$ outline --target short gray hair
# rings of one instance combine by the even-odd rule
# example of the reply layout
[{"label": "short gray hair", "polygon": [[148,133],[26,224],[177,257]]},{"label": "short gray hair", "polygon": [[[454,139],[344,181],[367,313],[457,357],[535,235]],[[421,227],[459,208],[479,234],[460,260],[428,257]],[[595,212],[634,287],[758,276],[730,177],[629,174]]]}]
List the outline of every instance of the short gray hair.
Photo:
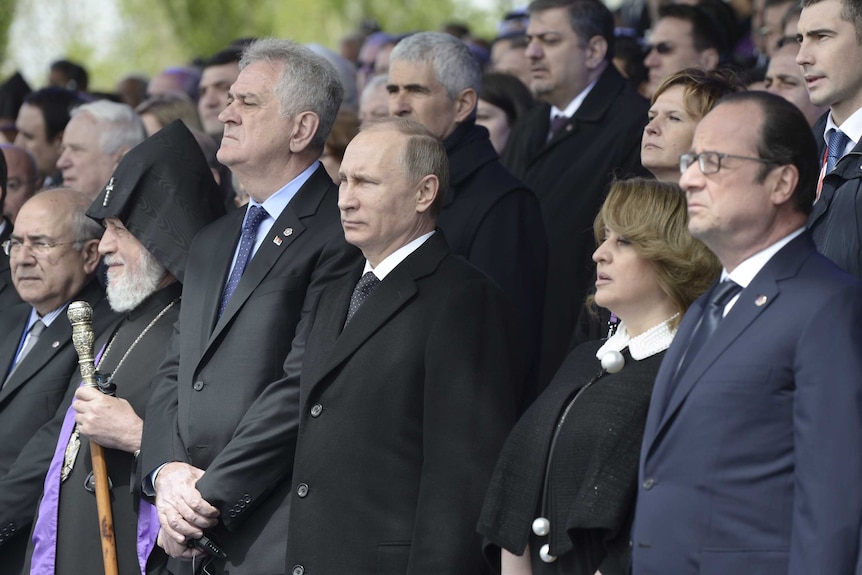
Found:
[{"label": "short gray hair", "polygon": [[408,180],[413,184],[417,183],[427,175],[434,175],[438,179],[439,185],[437,197],[431,207],[429,216],[437,216],[442,208],[449,185],[449,168],[448,157],[442,141],[438,138],[420,122],[411,119],[394,116],[391,116],[370,121],[362,127],[361,132],[366,132],[378,130],[393,130],[407,137],[407,142],[401,151],[398,162]]},{"label": "short gray hair", "polygon": [[268,38],[255,41],[245,50],[239,64],[240,71],[252,64],[263,61],[282,64],[282,71],[274,90],[280,101],[280,110],[283,117],[294,116],[307,111],[315,113],[319,119],[319,125],[316,133],[310,144],[312,149],[323,150],[327,138],[332,128],[344,95],[344,89],[335,68],[323,57],[316,54],[308,48],[288,40]]},{"label": "short gray hair", "polygon": [[100,149],[104,155],[112,155],[124,148],[131,149],[141,142],[146,138],[146,132],[139,115],[129,105],[103,100],[99,100],[76,107],[71,113],[72,118],[84,113],[90,114],[98,123]]},{"label": "short gray hair", "polygon": [[478,93],[481,83],[481,69],[478,61],[464,42],[448,34],[437,32],[421,32],[407,37],[400,41],[392,51],[390,61],[400,60],[414,63],[425,62],[430,64],[438,82],[444,86],[450,99],[455,100],[465,89],[471,89]]}]

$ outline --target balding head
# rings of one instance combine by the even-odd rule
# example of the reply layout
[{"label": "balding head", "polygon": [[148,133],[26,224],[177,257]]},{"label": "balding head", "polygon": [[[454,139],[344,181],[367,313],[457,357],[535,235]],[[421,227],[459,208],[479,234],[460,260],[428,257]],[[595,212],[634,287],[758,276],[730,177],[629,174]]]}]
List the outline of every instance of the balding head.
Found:
[{"label": "balding head", "polygon": [[85,196],[70,189],[61,188],[43,192],[25,202],[18,214],[10,242],[10,264],[15,287],[21,299],[34,307],[40,315],[44,315],[67,303],[87,284],[95,272],[99,259],[97,248],[102,228],[84,214],[90,202]]}]

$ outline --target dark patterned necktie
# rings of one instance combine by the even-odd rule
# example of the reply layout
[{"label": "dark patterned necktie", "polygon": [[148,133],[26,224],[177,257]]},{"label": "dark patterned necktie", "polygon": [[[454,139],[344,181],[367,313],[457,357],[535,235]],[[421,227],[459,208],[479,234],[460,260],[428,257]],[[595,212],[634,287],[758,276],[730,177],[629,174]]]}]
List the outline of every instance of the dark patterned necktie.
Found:
[{"label": "dark patterned necktie", "polygon": [[831,172],[844,153],[845,148],[850,141],[849,137],[840,130],[836,129],[832,129],[828,139],[827,162],[826,172],[827,174]]},{"label": "dark patterned necktie", "polygon": [[256,240],[258,226],[267,214],[266,210],[261,207],[256,205],[248,208],[248,212],[245,223],[243,225],[239,248],[237,255],[236,261],[224,289],[223,295],[219,309],[219,318],[224,313],[229,301],[239,282],[248,263],[251,258],[252,250]]},{"label": "dark patterned necktie", "polygon": [[364,274],[357,283],[352,295],[345,323],[345,328],[362,304],[380,282],[381,281],[370,271]]}]

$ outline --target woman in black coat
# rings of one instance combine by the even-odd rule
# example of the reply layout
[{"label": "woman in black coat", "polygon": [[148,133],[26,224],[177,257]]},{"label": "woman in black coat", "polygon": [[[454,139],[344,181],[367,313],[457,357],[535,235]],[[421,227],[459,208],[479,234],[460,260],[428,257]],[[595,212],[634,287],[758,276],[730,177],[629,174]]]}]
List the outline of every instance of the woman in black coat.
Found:
[{"label": "woman in black coat", "polygon": [[546,390],[527,411],[511,433],[496,465],[479,523],[479,531],[486,539],[486,557],[503,575],[546,574],[593,575],[625,574],[630,556],[628,543],[636,491],[638,456],[654,378],[686,307],[715,281],[721,266],[708,249],[688,233],[686,201],[683,192],[674,184],[638,179],[614,183],[595,223],[597,274],[595,304],[610,309],[622,322],[608,340],[585,343],[571,352]]}]

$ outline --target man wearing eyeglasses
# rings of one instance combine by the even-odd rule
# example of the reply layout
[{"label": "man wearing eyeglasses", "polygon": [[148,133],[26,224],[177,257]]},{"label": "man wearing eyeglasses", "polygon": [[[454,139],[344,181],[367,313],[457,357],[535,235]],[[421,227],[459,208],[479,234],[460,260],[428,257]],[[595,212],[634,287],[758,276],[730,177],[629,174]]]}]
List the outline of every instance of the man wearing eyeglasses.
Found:
[{"label": "man wearing eyeglasses", "polygon": [[667,76],[689,67],[698,67],[708,70],[713,70],[718,66],[727,47],[717,23],[698,7],[684,4],[669,4],[661,9],[658,20],[653,25],[644,63],[649,72],[649,80],[643,94],[649,98]]},{"label": "man wearing eyeglasses", "polygon": [[[109,308],[100,284],[93,279],[99,261],[98,246],[102,228],[83,214],[91,202],[83,195],[67,189],[54,189],[36,195],[20,209],[11,238],[3,244],[4,256],[9,258],[14,286],[23,302],[4,311],[0,316],[0,412],[0,479],[5,479],[16,460],[25,461],[15,465],[15,473],[30,478],[16,485],[39,483],[43,480],[48,461],[40,453],[25,455],[28,443],[37,433],[52,433],[42,426],[52,420],[67,390],[71,376],[77,368],[77,354],[71,342],[71,326],[64,313],[72,300],[85,300],[94,307],[94,331],[97,336],[116,318]],[[0,523],[0,574],[20,573],[30,527],[26,522],[4,522]],[[30,517],[35,514],[39,494],[20,500],[30,508]],[[3,495],[16,499],[7,489]]]},{"label": "man wearing eyeglasses", "polygon": [[680,157],[681,181],[688,202],[689,230],[716,254],[724,266],[720,281],[689,308],[657,375],[642,442],[633,537],[633,575],[720,573],[757,573],[761,575],[846,574],[857,572],[862,507],[862,353],[862,284],[817,252],[805,225],[817,177],[816,145],[803,114],[785,99],[763,92],[746,92],[729,95],[696,126],[692,152]]}]

